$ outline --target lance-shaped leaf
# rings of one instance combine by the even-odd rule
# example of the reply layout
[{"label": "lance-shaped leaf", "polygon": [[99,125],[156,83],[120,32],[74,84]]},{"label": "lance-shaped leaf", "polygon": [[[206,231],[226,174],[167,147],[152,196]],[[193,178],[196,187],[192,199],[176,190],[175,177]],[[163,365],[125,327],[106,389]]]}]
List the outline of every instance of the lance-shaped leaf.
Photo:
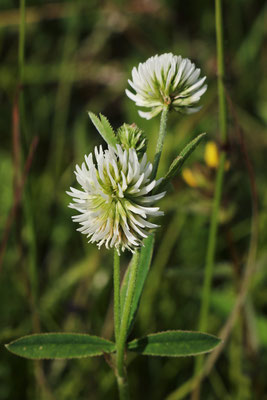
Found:
[{"label": "lance-shaped leaf", "polygon": [[143,354],[144,355],[177,357],[186,356],[192,356],[208,352],[214,349],[221,341],[221,340],[212,335],[198,332],[182,331],[166,331],[148,335],[140,339],[136,339],[128,343],[128,350]]},{"label": "lance-shaped leaf", "polygon": [[85,334],[69,333],[47,333],[43,334],[34,334],[20,338],[6,345],[6,348],[11,352],[19,356],[31,359],[66,359],[96,356],[115,351],[115,344],[107,340],[100,337]]},{"label": "lance-shaped leaf", "polygon": [[89,116],[92,122],[100,134],[109,146],[116,147],[116,143],[117,145],[119,143],[118,139],[117,139],[113,129],[110,124],[107,118],[101,114],[100,113],[98,118],[94,113],[90,112],[89,111]]},{"label": "lance-shaped leaf", "polygon": [[[135,287],[133,300],[132,302],[130,315],[128,323],[128,334],[129,334],[135,318],[138,308],[144,286],[149,270],[151,262],[153,252],[154,242],[154,234],[150,234],[144,241],[144,245],[141,249],[138,261],[138,270],[137,274]],[[122,284],[121,291],[121,310],[123,311],[124,306],[128,288],[130,275],[131,271],[131,263],[134,262],[134,257],[138,256],[137,253],[133,255],[133,258],[127,270]]]},{"label": "lance-shaped leaf", "polygon": [[169,169],[167,173],[164,177],[162,181],[155,192],[155,193],[159,193],[164,189],[165,189],[168,184],[173,177],[179,173],[184,163],[191,154],[195,149],[206,134],[207,133],[203,133],[199,135],[186,146],[181,152],[173,161],[169,168]]}]

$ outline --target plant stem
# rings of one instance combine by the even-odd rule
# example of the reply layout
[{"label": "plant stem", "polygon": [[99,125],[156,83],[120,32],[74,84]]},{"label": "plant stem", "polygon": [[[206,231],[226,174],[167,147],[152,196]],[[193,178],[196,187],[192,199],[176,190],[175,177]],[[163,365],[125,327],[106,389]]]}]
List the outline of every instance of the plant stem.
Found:
[{"label": "plant stem", "polygon": [[122,400],[129,400],[129,390],[127,376],[126,371],[124,371],[123,373],[123,377],[121,374],[121,376],[117,375],[117,381],[119,393],[119,399]]},{"label": "plant stem", "polygon": [[[209,310],[211,287],[216,246],[217,233],[218,227],[218,217],[221,197],[223,181],[225,160],[225,154],[224,152],[220,154],[219,165],[216,178],[215,189],[212,212],[209,232],[207,249],[205,267],[204,281],[203,286],[202,293],[200,314],[199,325],[199,331],[206,331],[207,327],[207,323]],[[195,371],[198,372],[202,368],[204,357],[200,355],[196,360]]]},{"label": "plant stem", "polygon": [[120,256],[117,251],[118,250],[114,249],[114,299],[114,318],[115,336],[116,342],[118,341],[120,328],[120,320],[121,316],[120,303]]},{"label": "plant stem", "polygon": [[166,106],[162,111],[161,115],[160,126],[159,134],[157,143],[156,147],[156,151],[154,159],[152,175],[151,179],[155,179],[156,177],[159,163],[163,147],[164,140],[166,132],[167,124],[167,120],[169,108]]},{"label": "plant stem", "polygon": [[223,178],[224,174],[225,156],[224,152],[220,156],[218,172],[216,177],[215,190],[211,220],[209,232],[207,251],[206,256],[205,271],[204,286],[203,284],[202,298],[199,327],[200,330],[207,330],[207,320],[209,308],[211,285],[212,277],[216,246],[218,225],[218,216],[222,190]]},{"label": "plant stem", "polygon": [[[131,269],[127,293],[124,305],[123,310],[120,309],[120,305],[119,264],[119,260],[115,249],[114,258],[114,308],[115,334],[117,351],[116,358],[116,376],[118,385],[120,400],[129,400],[129,393],[126,369],[124,363],[124,356],[126,340],[127,340],[128,326],[137,275],[139,254],[138,252],[134,254]],[[167,118],[169,107],[167,106],[162,110],[159,133],[156,149],[152,173],[152,179],[156,178],[159,163],[163,147],[164,140],[166,132]]]},{"label": "plant stem", "polygon": [[[206,256],[204,278],[204,282],[202,292],[201,308],[200,312],[199,329],[201,331],[205,331],[207,327],[210,299],[211,286],[215,256],[218,225],[218,218],[223,184],[225,160],[225,152],[222,150],[220,154],[219,163],[216,177],[215,188],[209,232]],[[226,102],[223,79],[224,79],[224,63],[223,40],[223,29],[221,3],[221,0],[215,0],[215,13],[216,35],[217,52],[218,74],[217,78],[219,111],[219,128],[222,145],[226,144],[227,136],[227,123]],[[200,370],[203,364],[203,356],[196,359],[196,373]]]},{"label": "plant stem", "polygon": [[122,313],[119,335],[118,340],[116,340],[117,350],[117,379],[119,390],[120,396],[120,400],[125,400],[129,399],[129,394],[127,376],[125,367],[124,362],[124,353],[128,330],[128,325],[131,308],[134,292],[136,281],[138,266],[139,253],[135,253],[133,257],[133,261],[130,274],[129,283],[124,306]]},{"label": "plant stem", "polygon": [[[219,160],[219,164],[216,177],[214,198],[209,232],[205,268],[205,275],[202,296],[199,329],[202,330],[207,328],[207,321],[209,306],[211,284],[215,255],[218,224],[219,207],[220,207],[222,188],[223,184],[225,160],[225,152],[221,151]],[[216,24],[217,51],[218,67],[218,90],[219,112],[219,126],[222,144],[225,144],[227,136],[227,125],[226,102],[223,83],[224,73],[223,37],[221,7],[221,0],[215,0]]]}]

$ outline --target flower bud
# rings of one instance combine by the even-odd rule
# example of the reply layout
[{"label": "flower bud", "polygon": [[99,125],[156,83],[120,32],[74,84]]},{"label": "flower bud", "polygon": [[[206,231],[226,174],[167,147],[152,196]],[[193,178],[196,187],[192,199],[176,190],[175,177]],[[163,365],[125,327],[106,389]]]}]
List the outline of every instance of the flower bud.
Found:
[{"label": "flower bud", "polygon": [[146,151],[147,145],[147,140],[145,135],[143,131],[140,129],[134,124],[129,125],[129,124],[124,123],[118,130],[117,132],[117,136],[119,140],[120,144],[124,150],[128,150],[131,148],[135,149],[139,159]]}]

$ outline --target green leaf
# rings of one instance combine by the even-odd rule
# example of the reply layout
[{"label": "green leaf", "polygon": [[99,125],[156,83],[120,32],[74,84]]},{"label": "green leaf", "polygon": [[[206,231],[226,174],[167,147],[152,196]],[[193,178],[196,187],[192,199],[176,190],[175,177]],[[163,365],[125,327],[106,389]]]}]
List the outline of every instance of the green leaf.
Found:
[{"label": "green leaf", "polygon": [[167,173],[160,184],[157,188],[156,192],[161,192],[167,185],[173,177],[179,173],[184,163],[201,141],[206,134],[207,133],[203,133],[199,135],[186,146],[181,152],[173,161],[169,168],[168,172]]},{"label": "green leaf", "polygon": [[119,143],[118,139],[117,139],[113,129],[110,124],[107,118],[101,114],[99,114],[100,118],[95,115],[94,113],[90,112],[89,111],[89,116],[92,122],[96,128],[108,145],[115,147]]},{"label": "green leaf", "polygon": [[[128,334],[129,334],[135,318],[138,308],[144,286],[149,270],[151,262],[153,252],[154,242],[154,234],[150,234],[144,241],[144,246],[141,248],[139,258],[138,265],[138,269],[135,288],[128,325]],[[127,293],[131,268],[131,264],[133,260],[136,255],[134,255],[132,260],[127,270],[122,284],[121,291],[121,310],[123,310]]]},{"label": "green leaf", "polygon": [[115,344],[107,340],[100,337],[85,334],[69,333],[45,333],[43,334],[36,334],[23,337],[16,340],[6,345],[7,350],[19,356],[31,359],[66,359],[86,357],[101,355],[105,353],[110,353],[115,351]]},{"label": "green leaf", "polygon": [[136,339],[128,343],[128,350],[143,354],[143,355],[162,356],[169,356],[173,357],[190,356],[196,355],[208,352],[214,349],[221,341],[221,340],[212,335],[198,332],[182,331],[166,331],[148,335],[140,339]]}]

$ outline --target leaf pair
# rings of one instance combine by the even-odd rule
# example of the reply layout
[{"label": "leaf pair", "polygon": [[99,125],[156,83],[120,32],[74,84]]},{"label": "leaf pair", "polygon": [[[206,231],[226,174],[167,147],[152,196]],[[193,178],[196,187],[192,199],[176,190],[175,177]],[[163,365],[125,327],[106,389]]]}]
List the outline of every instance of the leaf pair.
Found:
[{"label": "leaf pair", "polygon": [[[45,334],[37,334],[23,337],[10,343],[6,347],[9,351],[19,356],[31,359],[67,359],[97,356],[107,353],[112,353],[116,351],[115,343],[99,337],[85,334],[69,333],[47,333]],[[210,351],[220,343],[220,340],[214,336],[197,332],[175,331],[166,331],[148,335],[140,339],[135,339],[127,344],[127,349],[144,355],[177,357],[184,356],[191,356],[201,354]]]},{"label": "leaf pair", "polygon": [[[31,359],[66,359],[97,356],[107,353],[112,353],[116,351],[116,344],[103,338],[86,334],[72,333],[47,333],[45,334],[37,334],[23,337],[10,343],[6,347],[9,351],[19,356]],[[220,343],[220,340],[214,336],[198,332],[176,331],[167,331],[148,335],[140,339],[135,339],[127,344],[127,349],[144,355],[161,356],[170,356],[175,357],[196,355],[210,351]],[[152,233],[144,242],[138,261],[138,270],[134,295],[128,325],[127,335],[129,335],[132,326],[137,312],[141,296],[151,263],[154,243],[154,236]],[[131,270],[131,263],[125,276],[121,289],[121,308],[123,309],[127,295],[129,281]]]}]

